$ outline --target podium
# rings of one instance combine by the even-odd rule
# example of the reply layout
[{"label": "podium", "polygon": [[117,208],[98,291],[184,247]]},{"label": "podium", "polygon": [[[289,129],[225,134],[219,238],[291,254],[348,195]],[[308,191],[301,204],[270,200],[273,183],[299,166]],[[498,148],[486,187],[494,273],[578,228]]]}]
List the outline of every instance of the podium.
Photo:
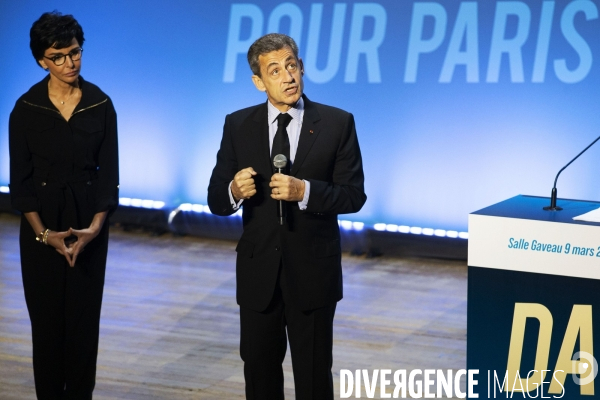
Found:
[{"label": "podium", "polygon": [[550,202],[548,198],[519,195],[473,213],[469,215],[467,336],[467,369],[479,369],[478,382],[475,392],[482,398],[512,398],[528,398],[546,398],[587,399],[600,394],[600,390],[594,378],[598,370],[594,345],[600,346],[600,224],[572,220],[577,216],[600,207],[600,203],[575,200],[558,200],[561,211],[543,211]]}]

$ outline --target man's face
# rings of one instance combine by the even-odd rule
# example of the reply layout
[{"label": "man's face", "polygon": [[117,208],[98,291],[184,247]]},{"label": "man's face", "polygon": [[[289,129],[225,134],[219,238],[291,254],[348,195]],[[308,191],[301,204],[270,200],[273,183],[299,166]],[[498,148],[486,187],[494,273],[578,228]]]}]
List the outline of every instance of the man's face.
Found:
[{"label": "man's face", "polygon": [[295,105],[303,93],[303,67],[302,60],[295,57],[293,51],[287,46],[279,50],[260,55],[259,59],[261,76],[253,75],[252,80],[258,90],[265,91],[270,102],[281,112],[285,112]]}]

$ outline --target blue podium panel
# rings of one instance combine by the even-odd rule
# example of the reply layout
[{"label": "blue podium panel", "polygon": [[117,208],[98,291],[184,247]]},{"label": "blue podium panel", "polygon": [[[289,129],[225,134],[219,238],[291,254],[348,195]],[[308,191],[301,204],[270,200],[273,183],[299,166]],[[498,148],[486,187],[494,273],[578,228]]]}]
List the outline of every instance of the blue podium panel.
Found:
[{"label": "blue podium panel", "polygon": [[593,327],[600,319],[600,224],[574,221],[574,217],[600,207],[600,203],[574,200],[558,200],[563,211],[544,211],[543,207],[549,204],[549,198],[517,196],[469,215],[467,358],[467,368],[479,370],[479,383],[475,388],[479,398],[561,398],[569,399],[589,398],[597,393],[595,379],[598,369],[594,351],[594,343],[600,343],[600,330]]}]

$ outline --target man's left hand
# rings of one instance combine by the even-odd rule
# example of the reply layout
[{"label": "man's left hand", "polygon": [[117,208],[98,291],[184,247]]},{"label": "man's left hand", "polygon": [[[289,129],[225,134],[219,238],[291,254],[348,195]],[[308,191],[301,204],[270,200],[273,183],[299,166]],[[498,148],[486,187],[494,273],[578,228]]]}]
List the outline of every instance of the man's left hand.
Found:
[{"label": "man's left hand", "polygon": [[271,197],[276,200],[293,201],[299,202],[303,200],[304,197],[305,185],[304,181],[287,175],[277,173],[272,176],[269,186],[272,188],[271,193]]}]

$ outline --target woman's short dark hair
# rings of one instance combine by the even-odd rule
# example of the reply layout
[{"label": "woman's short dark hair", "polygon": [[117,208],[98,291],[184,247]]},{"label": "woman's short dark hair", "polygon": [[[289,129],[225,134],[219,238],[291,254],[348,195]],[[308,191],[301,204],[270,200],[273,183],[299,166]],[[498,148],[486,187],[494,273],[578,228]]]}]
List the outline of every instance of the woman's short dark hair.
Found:
[{"label": "woman's short dark hair", "polygon": [[38,20],[33,23],[30,32],[30,47],[33,55],[36,61],[40,60],[44,57],[44,52],[50,47],[58,49],[70,46],[73,38],[77,40],[80,46],[83,46],[84,40],[83,30],[79,24],[72,15],[63,15],[57,11],[43,13]]},{"label": "woman's short dark hair", "polygon": [[298,46],[292,38],[284,34],[274,33],[265,35],[255,41],[250,47],[247,54],[247,60],[254,75],[260,76],[260,67],[259,56],[270,52],[279,50],[285,47],[290,47],[293,52],[297,60],[298,58]]}]

